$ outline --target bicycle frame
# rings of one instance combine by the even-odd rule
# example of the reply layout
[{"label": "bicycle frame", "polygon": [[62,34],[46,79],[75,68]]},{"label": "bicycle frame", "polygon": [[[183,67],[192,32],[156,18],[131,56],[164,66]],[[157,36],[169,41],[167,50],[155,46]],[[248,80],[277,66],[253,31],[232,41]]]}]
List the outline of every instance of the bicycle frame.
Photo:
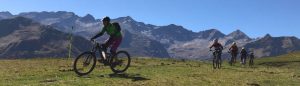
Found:
[{"label": "bicycle frame", "polygon": [[222,52],[220,51],[218,51],[214,50],[213,52],[214,56],[214,59],[218,60],[217,59],[221,60],[221,56],[220,56]]},{"label": "bicycle frame", "polygon": [[[101,59],[104,59],[104,57],[103,57],[105,55],[105,53],[101,53],[105,51],[102,48],[99,43],[98,43],[95,40],[92,41],[93,42],[93,48],[91,49],[91,51],[93,54],[96,54],[97,51],[99,51],[100,57],[101,57]],[[97,56],[95,55],[97,59]],[[104,55],[103,54],[104,54]]]},{"label": "bicycle frame", "polygon": [[[109,56],[110,58],[110,53],[105,52],[104,48],[102,47],[104,46],[100,46],[101,44],[96,42],[95,40],[92,41],[94,46],[93,47],[91,51],[92,52],[94,53],[92,54],[97,54],[95,53],[98,51],[100,55],[100,59],[106,60]],[[97,59],[97,56],[95,55],[96,57]]]},{"label": "bicycle frame", "polygon": [[[105,67],[106,66],[110,66],[111,70],[115,73],[120,73],[126,71],[130,65],[130,55],[125,51],[118,51],[115,56],[110,53],[107,53],[104,45],[103,47],[102,44],[98,43],[93,40],[92,41],[93,45],[91,50],[89,51],[84,52],[79,55],[75,60],[73,64],[73,68],[78,75],[85,75],[90,73],[95,68],[97,60],[98,60],[99,63],[103,63]],[[77,61],[82,58],[83,62],[83,67],[81,68],[89,68],[88,71],[80,71],[77,66],[77,64],[81,65],[82,63]],[[118,60],[118,54],[122,56],[123,55],[125,55],[126,63],[123,64],[123,60]],[[97,57],[96,52],[98,51],[100,55],[100,57]],[[118,68],[119,66],[117,65],[125,65],[120,68]],[[90,68],[90,64],[92,64],[91,66]],[[118,66],[117,68],[115,67]],[[80,68],[80,66],[78,67]],[[107,57],[109,58],[106,58]]]},{"label": "bicycle frame", "polygon": [[217,58],[217,55],[222,53],[222,51],[220,50],[209,50],[213,52],[214,59],[215,58]]},{"label": "bicycle frame", "polygon": [[214,69],[216,64],[216,68],[220,68],[222,63],[221,64],[222,59],[221,61],[221,56],[220,55],[222,54],[222,50],[209,50],[213,52],[213,63]]}]

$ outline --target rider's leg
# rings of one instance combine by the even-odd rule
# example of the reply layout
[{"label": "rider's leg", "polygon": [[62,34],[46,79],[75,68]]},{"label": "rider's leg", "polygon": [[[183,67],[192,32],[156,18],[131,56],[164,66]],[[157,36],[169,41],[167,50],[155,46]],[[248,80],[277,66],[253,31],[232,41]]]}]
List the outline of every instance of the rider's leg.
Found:
[{"label": "rider's leg", "polygon": [[247,60],[247,56],[244,57],[244,61],[245,63],[243,64],[246,64]]},{"label": "rider's leg", "polygon": [[231,51],[230,56],[231,54],[230,63],[233,63],[233,53]]},{"label": "rider's leg", "polygon": [[217,52],[213,52],[213,61],[216,62],[218,57],[217,56]]},{"label": "rider's leg", "polygon": [[233,57],[234,63],[236,63],[237,55],[237,51],[236,53],[235,51],[233,56],[235,57]]},{"label": "rider's leg", "polygon": [[111,44],[112,46],[112,44],[114,41],[113,37],[109,37],[106,41],[104,45],[103,45],[105,48],[106,51],[107,49]]},{"label": "rider's leg", "polygon": [[[108,49],[109,45],[110,47],[113,42],[113,38],[111,37],[109,37],[105,42],[103,45],[100,45],[104,47],[104,51],[107,52],[107,47]],[[107,61],[104,61],[104,64],[107,65],[108,65],[108,61],[107,63],[108,59],[106,58],[109,58],[105,56],[104,59],[105,60]]]},{"label": "rider's leg", "polygon": [[240,56],[241,62],[240,62],[242,65],[243,61],[243,56],[242,55]]},{"label": "rider's leg", "polygon": [[246,64],[246,60],[245,56],[242,56],[242,63],[245,64]]},{"label": "rider's leg", "polygon": [[113,54],[116,54],[117,49],[121,43],[122,41],[122,37],[117,37],[119,38],[114,38],[110,52]]},{"label": "rider's leg", "polygon": [[245,64],[245,57],[243,56],[242,55],[243,59],[243,64]]},{"label": "rider's leg", "polygon": [[252,66],[253,64],[253,58],[250,58],[250,62]]},{"label": "rider's leg", "polygon": [[216,52],[213,52],[214,59],[216,56]]},{"label": "rider's leg", "polygon": [[222,64],[222,57],[221,59],[222,52],[219,52],[218,55],[218,59],[220,60],[220,64]]},{"label": "rider's leg", "polygon": [[235,53],[233,51],[231,54],[231,63],[234,63],[235,61]]},{"label": "rider's leg", "polygon": [[243,63],[243,55],[240,55],[241,63]]},{"label": "rider's leg", "polygon": [[250,67],[252,62],[251,61],[251,57],[249,61],[249,65]]}]

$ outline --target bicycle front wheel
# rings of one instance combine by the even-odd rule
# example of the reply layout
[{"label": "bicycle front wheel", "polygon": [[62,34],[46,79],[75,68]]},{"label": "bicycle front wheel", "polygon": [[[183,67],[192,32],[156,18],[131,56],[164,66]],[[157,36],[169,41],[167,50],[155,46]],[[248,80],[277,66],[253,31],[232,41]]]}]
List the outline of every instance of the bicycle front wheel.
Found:
[{"label": "bicycle front wheel", "polygon": [[120,51],[115,54],[117,55],[112,56],[110,62],[111,66],[110,64],[111,70],[115,73],[121,73],[127,70],[130,65],[131,59],[129,53],[125,51]]},{"label": "bicycle front wheel", "polygon": [[96,63],[96,59],[95,55],[91,52],[85,52],[81,54],[75,59],[73,66],[73,68],[76,74],[80,75],[80,76],[89,74],[95,67]]},{"label": "bicycle front wheel", "polygon": [[219,70],[221,67],[222,62],[220,58],[218,58],[217,61],[217,66]]}]

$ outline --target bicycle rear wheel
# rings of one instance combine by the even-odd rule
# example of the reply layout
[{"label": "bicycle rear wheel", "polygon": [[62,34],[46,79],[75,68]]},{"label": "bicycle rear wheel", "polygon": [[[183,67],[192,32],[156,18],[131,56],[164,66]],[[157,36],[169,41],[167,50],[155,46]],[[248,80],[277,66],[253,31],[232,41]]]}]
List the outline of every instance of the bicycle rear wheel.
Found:
[{"label": "bicycle rear wheel", "polygon": [[234,62],[233,58],[232,56],[229,62],[230,66],[233,66]]},{"label": "bicycle rear wheel", "polygon": [[75,59],[73,66],[73,68],[76,74],[80,75],[80,76],[89,74],[95,67],[96,63],[96,59],[95,55],[91,52],[85,52],[81,54]]},{"label": "bicycle rear wheel", "polygon": [[127,70],[130,65],[131,59],[129,54],[127,53],[129,52],[124,51],[120,51],[118,52],[117,53],[117,54],[111,57],[110,63],[111,65],[110,64],[111,70],[115,73],[121,73]]},{"label": "bicycle rear wheel", "polygon": [[219,57],[217,60],[217,66],[219,70],[221,67],[221,59]]},{"label": "bicycle rear wheel", "polygon": [[217,60],[215,59],[213,59],[213,68],[216,69],[217,67]]}]

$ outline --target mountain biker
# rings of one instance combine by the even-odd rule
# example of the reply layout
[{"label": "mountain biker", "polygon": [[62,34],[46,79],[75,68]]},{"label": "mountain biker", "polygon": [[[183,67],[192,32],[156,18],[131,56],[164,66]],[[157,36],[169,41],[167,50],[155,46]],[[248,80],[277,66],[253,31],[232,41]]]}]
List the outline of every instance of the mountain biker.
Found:
[{"label": "mountain biker", "polygon": [[234,64],[236,62],[236,58],[238,53],[238,48],[235,41],[234,43],[233,41],[233,43],[229,49],[230,52],[232,57],[231,56],[231,60],[233,61]]},{"label": "mountain biker", "polygon": [[249,56],[249,66],[252,66],[253,65],[254,55],[253,51],[252,51]]},{"label": "mountain biker", "polygon": [[241,58],[241,62],[244,66],[246,63],[246,58],[248,53],[247,52],[245,48],[243,47],[240,53]]},{"label": "mountain biker", "polygon": [[100,32],[90,39],[93,40],[97,38],[97,37],[101,36],[106,32],[110,37],[109,36],[108,40],[106,40],[105,44],[102,45],[105,49],[110,46],[111,46],[110,53],[111,51],[112,55],[115,55],[116,53],[117,48],[118,48],[122,41],[122,37],[123,39],[121,31],[116,28],[120,28],[119,26],[114,24],[110,23],[110,18],[106,16],[106,18],[105,16],[102,20],[102,22],[104,26],[101,31],[102,32]]},{"label": "mountain biker", "polygon": [[[211,51],[211,49],[213,46],[216,52],[217,50],[217,54],[219,54],[218,57],[219,55],[218,59],[219,57],[222,63],[222,61],[221,56],[223,48],[223,47],[218,41],[218,39],[214,39],[214,43],[209,47]],[[214,52],[214,56],[217,56],[215,54]]]}]

